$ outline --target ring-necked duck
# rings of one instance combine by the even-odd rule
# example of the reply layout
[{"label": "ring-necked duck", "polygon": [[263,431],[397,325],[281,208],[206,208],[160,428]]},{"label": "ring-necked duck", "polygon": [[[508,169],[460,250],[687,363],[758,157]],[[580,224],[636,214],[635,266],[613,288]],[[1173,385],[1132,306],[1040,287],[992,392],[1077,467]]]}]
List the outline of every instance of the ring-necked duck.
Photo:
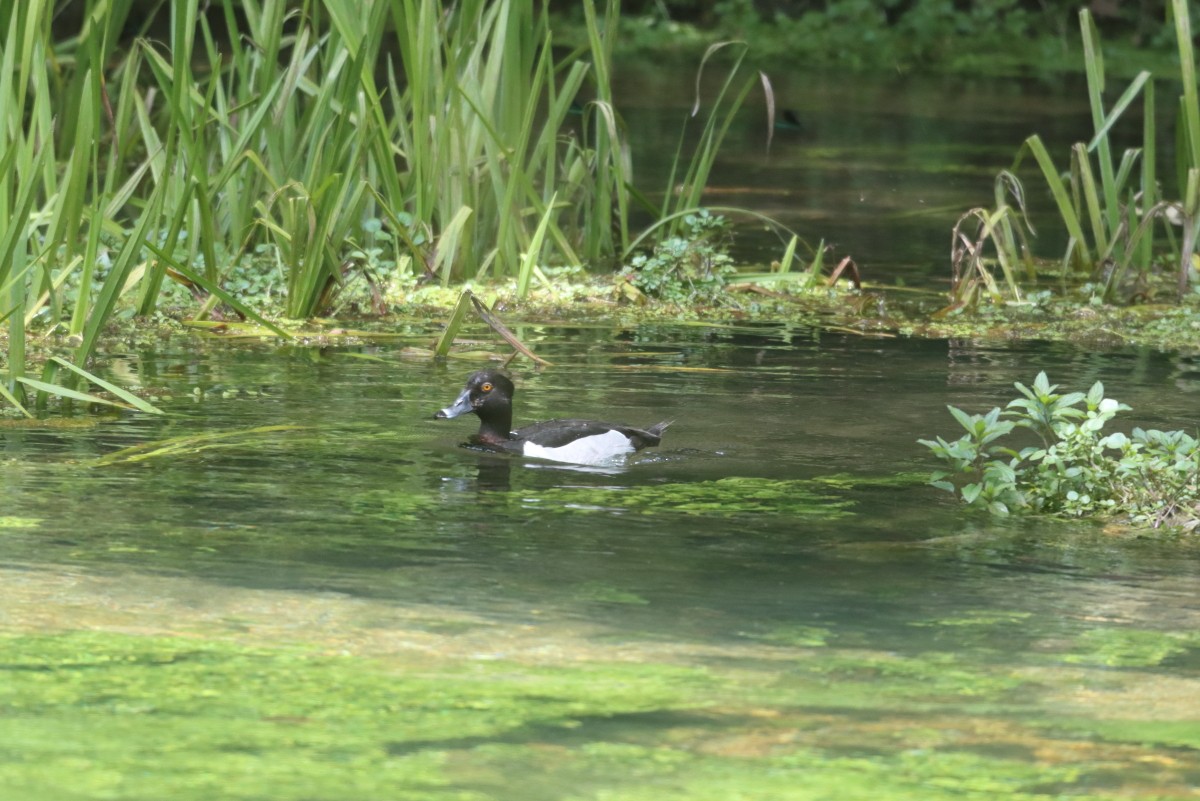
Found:
[{"label": "ring-necked duck", "polygon": [[469,375],[465,388],[454,403],[435,414],[435,419],[451,419],[467,413],[475,413],[480,419],[479,432],[471,438],[471,444],[532,457],[576,464],[598,464],[659,444],[663,431],[670,425],[670,421],[658,423],[644,429],[589,420],[561,419],[537,423],[511,431],[514,385],[508,377],[498,371],[484,370]]}]

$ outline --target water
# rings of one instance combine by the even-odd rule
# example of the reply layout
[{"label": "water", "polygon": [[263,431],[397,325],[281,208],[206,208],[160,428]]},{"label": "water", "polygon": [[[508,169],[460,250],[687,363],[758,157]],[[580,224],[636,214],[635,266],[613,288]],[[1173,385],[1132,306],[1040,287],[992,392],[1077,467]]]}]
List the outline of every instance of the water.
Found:
[{"label": "water", "polygon": [[[885,286],[897,283],[942,289],[948,284],[951,232],[960,216],[973,207],[995,208],[994,179],[1003,170],[1011,170],[1022,143],[1036,132],[1061,170],[1069,167],[1070,147],[1093,136],[1083,79],[1057,76],[1047,84],[1026,79],[990,80],[911,75],[876,78],[784,70],[765,64],[774,89],[779,119],[787,109],[799,119],[800,128],[778,128],[767,152],[767,113],[760,91],[753,92],[731,130],[704,199],[705,204],[754,209],[795,231],[813,248],[823,239],[837,257],[853,256],[866,281]],[[634,161],[636,182],[648,195],[660,197],[683,125],[695,99],[692,83],[682,92],[677,70],[636,70],[617,93],[630,126],[634,154],[656,154]],[[1025,187],[1028,214],[1038,234],[1032,238],[1035,255],[1051,260],[1060,258],[1066,243],[1051,197],[1033,159],[1027,155],[1015,170]],[[781,258],[786,241],[734,215],[741,223],[736,244],[739,258],[764,264]],[[1133,109],[1112,129],[1114,154],[1140,146],[1140,119]],[[687,129],[696,137],[726,75],[711,64],[704,85],[702,113]],[[1173,110],[1160,103],[1160,132],[1174,131]],[[1173,152],[1169,136],[1159,146],[1160,155]],[[1125,85],[1114,80],[1114,96]]]},{"label": "water", "polygon": [[[326,348],[200,345],[122,355],[112,365],[173,393],[169,418],[99,418],[89,427],[4,428],[0,476],[4,706],[0,776],[15,798],[358,798],[807,798],[1190,797],[1196,790],[1200,562],[1191,540],[1132,536],[1087,524],[996,520],[966,512],[922,481],[931,464],[915,438],[953,431],[944,403],[985,411],[1040,369],[1073,388],[1099,380],[1135,410],[1131,423],[1195,427],[1194,373],[1188,361],[1137,350],[1097,353],[1041,344],[1003,346],[856,337],[782,325],[747,327],[649,325],[623,329],[525,325],[517,333],[556,365],[546,372],[518,369],[517,422],[580,414],[637,423],[676,418],[663,444],[617,471],[589,472],[492,456],[460,448],[473,420],[432,421],[432,413],[454,397],[471,365],[435,366],[402,358],[397,344]],[[286,423],[298,429],[213,437]]]}]

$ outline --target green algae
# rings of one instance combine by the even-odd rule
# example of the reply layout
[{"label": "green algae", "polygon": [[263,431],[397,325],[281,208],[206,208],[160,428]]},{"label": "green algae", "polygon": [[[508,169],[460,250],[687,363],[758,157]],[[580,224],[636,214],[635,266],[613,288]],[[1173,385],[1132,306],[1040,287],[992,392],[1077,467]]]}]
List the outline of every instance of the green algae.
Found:
[{"label": "green algae", "polygon": [[510,735],[524,727],[569,728],[579,719],[703,705],[704,689],[713,685],[703,670],[657,665],[610,665],[549,669],[490,661],[398,667],[376,661],[324,654],[304,647],[263,649],[199,640],[80,633],[51,636],[0,637],[0,782],[15,798],[214,798],[333,799],[380,798],[472,797],[447,787],[444,752]]},{"label": "green algae", "polygon": [[1118,667],[1148,667],[1160,665],[1167,659],[1200,647],[1200,633],[1160,631],[1117,627],[1103,627],[1086,630],[1075,639],[1073,651],[1063,656],[1063,660],[1069,663]]},{"label": "green algae", "polygon": [[[1174,798],[1197,766],[1195,757],[1180,755],[1154,772],[1160,793],[1140,789],[1157,745],[1195,745],[1198,725],[1189,722],[1157,729],[1159,722],[1036,719],[1025,725],[993,716],[1021,681],[1002,669],[981,670],[944,653],[909,657],[844,649],[763,670],[696,668],[651,661],[617,662],[570,657],[550,665],[497,659],[383,658],[331,652],[302,643],[262,646],[192,638],[77,632],[52,635],[0,635],[0,783],[16,801],[92,799],[247,799],[356,801],[360,799],[545,799],[796,799],[1037,799],[1064,793],[1078,799]],[[774,650],[793,639],[766,632]]]},{"label": "green algae", "polygon": [[993,627],[1000,625],[1019,625],[1032,617],[1032,613],[1018,610],[988,609],[990,610],[974,610],[929,621],[917,621],[910,624],[919,627]]},{"label": "green algae", "polygon": [[1092,720],[1060,721],[1055,724],[1059,729],[1066,731],[1077,731],[1113,742],[1131,743],[1147,747],[1185,748],[1200,751],[1200,720],[1121,720]]},{"label": "green algae", "polygon": [[797,519],[834,520],[851,515],[852,501],[818,490],[816,482],[799,480],[777,480],[749,477],[731,477],[709,481],[604,488],[560,487],[544,489],[537,497],[523,500],[527,506],[567,513],[625,512],[648,515],[672,514],[729,518],[747,515],[767,515]]},{"label": "green algae", "polygon": [[575,589],[575,597],[580,600],[595,602],[640,606],[648,605],[650,602],[642,596],[605,583],[592,581],[583,583]]},{"label": "green algae", "polygon": [[32,518],[12,516],[0,516],[0,529],[29,529],[38,527],[43,521],[39,518]]},{"label": "green algae", "polygon": [[795,693],[816,703],[825,702],[852,709],[907,711],[926,710],[949,704],[960,710],[969,708],[979,712],[996,712],[1004,708],[1016,694],[1028,688],[1029,681],[1001,667],[983,667],[956,653],[933,651],[910,657],[871,651],[849,651],[837,649],[822,653],[821,658],[804,661],[783,683]]},{"label": "green algae", "polygon": [[748,632],[743,633],[746,637],[768,643],[787,646],[808,648],[823,647],[827,645],[832,634],[831,630],[826,627],[799,625],[778,625],[762,631]]},{"label": "green algae", "polygon": [[382,487],[353,494],[349,500],[350,508],[354,515],[373,520],[388,522],[412,522],[431,512],[436,512],[438,508],[437,499],[428,494],[420,494]]}]

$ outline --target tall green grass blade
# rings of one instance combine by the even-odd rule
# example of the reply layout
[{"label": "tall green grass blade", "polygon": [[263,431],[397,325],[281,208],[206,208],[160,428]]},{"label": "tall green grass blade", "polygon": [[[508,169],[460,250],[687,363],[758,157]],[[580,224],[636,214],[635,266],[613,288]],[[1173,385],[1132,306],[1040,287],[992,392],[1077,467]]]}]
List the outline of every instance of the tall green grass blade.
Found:
[{"label": "tall green grass blade", "polygon": [[523,300],[527,298],[531,276],[539,261],[545,236],[555,210],[556,195],[551,198],[535,232],[528,249],[521,261],[520,269],[518,274],[517,293],[519,299]]},{"label": "tall green grass blade", "polygon": [[[616,40],[620,4],[618,0],[612,0],[608,5],[603,21],[598,18],[593,0],[585,0],[584,9],[591,58],[595,76],[597,118],[595,127],[598,172],[596,179],[598,193],[588,232],[593,253],[600,247],[609,252],[628,247],[629,187],[632,183],[632,166],[623,140],[618,132],[611,78],[613,44]],[[611,241],[611,224],[614,212],[619,226],[619,241]]]},{"label": "tall green grass blade", "polygon": [[[1084,46],[1085,68],[1094,128],[1098,131],[1105,131],[1105,114],[1103,104],[1103,93],[1105,89],[1104,67],[1098,32],[1090,11],[1084,7],[1079,13]],[[1118,225],[1119,205],[1114,177],[1110,145],[1106,134],[1097,136],[1095,148],[1100,168],[1101,189],[1104,200],[1102,212],[1107,231],[1115,231]],[[1102,251],[1106,249],[1105,243],[1097,239],[1097,248]]]},{"label": "tall green grass blade", "polygon": [[44,148],[38,150],[31,159],[20,154],[14,146],[0,163],[0,174],[9,173],[5,163],[11,157],[20,163],[8,162],[15,168],[11,175],[19,187],[14,204],[9,208],[4,222],[0,222],[0,228],[4,233],[0,240],[0,281],[6,280],[7,274],[17,265],[18,251],[23,253],[31,238],[30,217],[39,187],[38,181],[24,177],[31,173],[40,172],[48,161],[49,151]]},{"label": "tall green grass blade", "polygon": [[188,280],[197,285],[239,313],[253,320],[284,339],[294,339],[293,334],[266,319],[252,308],[239,300],[208,279],[202,274],[175,260],[165,251],[157,247],[153,243],[147,242],[146,247],[158,258],[168,264]]},{"label": "tall green grass blade", "polygon": [[229,448],[247,448],[269,438],[262,436],[309,429],[305,426],[290,424],[280,424],[228,431],[208,432],[142,443],[107,454],[90,462],[94,466],[134,463],[162,457],[178,457],[214,449]]},{"label": "tall green grass blade", "polygon": [[160,183],[153,191],[149,202],[136,225],[126,238],[109,273],[105,278],[82,332],[82,341],[76,349],[75,364],[86,364],[94,351],[101,332],[111,316],[126,281],[142,251],[152,225],[159,217],[166,185]]},{"label": "tall green grass blade", "polygon": [[[778,272],[783,274],[790,273],[795,256],[796,249],[799,241],[799,236],[793,235],[788,244],[781,260]],[[818,248],[823,251],[823,239]]]},{"label": "tall green grass blade", "polygon": [[37,391],[39,396],[56,396],[89,403],[94,403],[128,409],[132,407],[121,401],[116,401],[55,384],[23,376],[16,379],[21,383]]},{"label": "tall green grass blade", "polygon": [[819,284],[824,267],[824,260],[826,253],[825,241],[822,239],[819,243],[811,263],[805,273],[805,287],[808,288]]},{"label": "tall green grass blade", "polygon": [[[1145,212],[1149,221],[1155,218],[1149,210],[1158,206],[1157,155],[1157,138],[1154,82],[1148,81],[1144,90],[1142,166],[1140,193],[1140,205]],[[1139,271],[1144,272],[1150,268],[1154,246],[1154,228],[1152,224],[1145,227],[1145,234],[1138,243],[1136,260]]]},{"label": "tall green grass blade", "polygon": [[1200,168],[1193,167],[1188,170],[1186,189],[1183,199],[1183,233],[1179,264],[1178,291],[1181,298],[1186,291],[1196,245],[1200,227]]},{"label": "tall green grass blade", "polygon": [[460,295],[445,329],[439,338],[434,349],[434,358],[443,360],[447,356],[471,306],[473,296],[470,290],[464,290]]},{"label": "tall green grass blade", "polygon": [[1108,250],[1106,221],[1104,216],[1106,209],[1101,203],[1098,189],[1086,148],[1080,143],[1072,148],[1073,165],[1079,188],[1082,193],[1085,207],[1091,227],[1096,249],[1102,253]]},{"label": "tall green grass blade", "polygon": [[1087,145],[1089,151],[1095,150],[1102,141],[1106,140],[1109,132],[1113,126],[1120,118],[1151,79],[1151,73],[1147,71],[1140,71],[1119,99],[1108,112],[1101,125]]},{"label": "tall green grass blade", "polygon": [[[727,95],[731,92],[739,69],[748,51],[748,46],[742,42],[720,42],[710,46],[703,57],[696,76],[696,92],[692,113],[693,117],[698,115],[702,103],[701,82],[704,67],[712,56],[726,47],[736,47],[738,52],[714,101],[705,122],[699,143],[689,162],[678,190],[674,185],[674,169],[665,193],[663,218],[677,219],[673,213],[686,209],[695,209],[701,207],[702,195],[721,145],[734,119],[754,85],[753,79],[745,81],[733,99],[725,105]],[[668,235],[673,236],[679,234],[679,224],[673,224],[666,229]]]},{"label": "tall green grass blade", "polygon": [[[141,298],[138,308],[138,313],[144,316],[153,313],[162,285],[166,270],[166,262],[160,258],[153,261],[147,270],[142,282],[143,286]],[[195,183],[188,183],[168,227],[164,240],[165,250],[169,250],[176,243],[183,228],[191,205],[191,200],[195,187]]]},{"label": "tall green grass blade", "polygon": [[1186,147],[1179,152],[1187,154],[1186,164],[1191,167],[1200,167],[1200,101],[1198,97],[1193,36],[1191,26],[1189,7],[1187,0],[1171,0],[1171,10],[1174,21],[1180,64],[1180,75],[1183,89],[1181,118],[1186,134]]},{"label": "tall green grass blade", "polygon": [[1085,263],[1091,263],[1090,253],[1080,223],[1062,180],[1060,174],[1040,137],[1036,134],[1026,139],[1023,150],[1027,149],[1031,152],[1038,164],[1055,200],[1060,215],[1069,234],[1075,241],[1080,252],[1080,258]]},{"label": "tall green grass blade", "polygon": [[98,261],[100,250],[100,239],[103,227],[103,208],[99,205],[92,205],[88,222],[88,233],[80,273],[78,277],[77,300],[74,307],[69,325],[70,335],[77,336],[82,333],[90,305],[86,300],[91,296],[94,272]]},{"label": "tall green grass blade", "polygon": [[[94,131],[97,120],[100,90],[99,77],[89,70],[83,81],[85,89],[75,128],[75,138],[58,184],[56,197],[50,209],[51,222],[45,238],[45,272],[52,275],[60,262],[71,262],[76,256],[85,200],[88,188],[90,168],[97,154]],[[57,323],[61,316],[57,290],[45,285],[46,297],[51,305],[51,320]],[[87,297],[80,295],[76,303],[87,303]]]},{"label": "tall green grass blade", "polygon": [[13,407],[20,413],[27,418],[32,418],[33,414],[25,408],[25,407],[12,392],[10,392],[3,382],[0,382],[0,397],[2,397]]},{"label": "tall green grass blade", "polygon": [[51,357],[51,361],[115,395],[132,408],[151,414],[164,414],[161,410],[148,402],[117,386],[112,384],[77,366],[57,356]]},{"label": "tall green grass blade", "polygon": [[450,284],[451,272],[463,233],[472,214],[472,208],[462,206],[443,229],[433,266],[434,273],[440,274],[444,287]]}]

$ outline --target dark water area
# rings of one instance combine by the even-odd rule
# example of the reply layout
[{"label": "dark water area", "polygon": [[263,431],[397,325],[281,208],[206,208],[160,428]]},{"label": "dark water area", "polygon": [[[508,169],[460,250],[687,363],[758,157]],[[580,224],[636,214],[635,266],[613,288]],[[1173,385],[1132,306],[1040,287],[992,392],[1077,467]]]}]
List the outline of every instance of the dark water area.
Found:
[{"label": "dark water area", "polygon": [[[812,798],[1189,797],[1197,791],[1200,699],[1200,551],[1190,539],[1110,530],[1095,524],[997,519],[968,512],[924,482],[932,463],[915,439],[953,430],[946,402],[977,412],[1005,402],[1040,369],[1070,388],[1104,380],[1109,394],[1135,407],[1128,423],[1196,428],[1197,367],[1188,360],[1138,349],[1095,353],[1066,346],[874,339],[782,324],[756,326],[520,327],[516,333],[556,365],[540,373],[517,368],[517,423],[574,415],[641,423],[675,419],[661,447],[605,471],[500,457],[459,447],[474,420],[432,421],[473,367],[404,360],[399,344],[338,347],[192,345],[114,356],[107,366],[171,393],[166,419],[124,415],[81,427],[0,428],[0,564],[8,590],[0,608],[0,662],[11,679],[0,694],[13,726],[0,732],[13,751],[0,769],[20,798],[204,796],[201,773],[226,787],[303,759],[323,781],[315,791],[301,772],[252,798],[373,798],[388,789],[410,798],[720,798]],[[203,769],[160,743],[159,727],[188,741]],[[69,736],[81,728],[108,733],[120,757]],[[74,761],[87,767],[50,783],[33,766]],[[511,779],[522,770],[537,777],[531,788]]]},{"label": "dark water area", "polygon": [[[1070,169],[1070,148],[1094,135],[1085,82],[1078,76],[1057,76],[1053,79],[977,79],[898,74],[888,79],[767,67],[777,106],[777,129],[767,152],[767,110],[761,89],[753,91],[731,129],[703,200],[707,204],[753,209],[793,229],[814,248],[820,240],[834,245],[837,257],[852,256],[863,271],[864,279],[884,286],[900,283],[928,288],[948,286],[951,231],[962,214],[975,207],[995,208],[995,176],[1011,168],[1026,138],[1038,133],[1060,170]],[[638,186],[662,192],[679,137],[696,96],[693,71],[661,69],[629,67],[617,92],[630,128],[634,154],[649,152],[649,158],[634,160]],[[1055,216],[1053,200],[1032,157],[1027,154],[1016,174],[1024,182],[1029,215],[1038,233],[1033,240],[1034,255],[1051,260],[1060,258],[1067,241]],[[776,235],[748,223],[738,229],[736,254],[743,260],[764,264],[781,257],[784,246]],[[1133,106],[1112,129],[1114,157],[1141,144],[1140,106]],[[689,124],[689,143],[697,135],[727,73],[710,63],[703,84],[701,114]],[[1160,155],[1173,150],[1174,111],[1159,101]],[[1125,84],[1112,81],[1110,104]],[[1174,182],[1164,162],[1159,171],[1168,185]],[[800,126],[784,121],[790,111]]]}]

